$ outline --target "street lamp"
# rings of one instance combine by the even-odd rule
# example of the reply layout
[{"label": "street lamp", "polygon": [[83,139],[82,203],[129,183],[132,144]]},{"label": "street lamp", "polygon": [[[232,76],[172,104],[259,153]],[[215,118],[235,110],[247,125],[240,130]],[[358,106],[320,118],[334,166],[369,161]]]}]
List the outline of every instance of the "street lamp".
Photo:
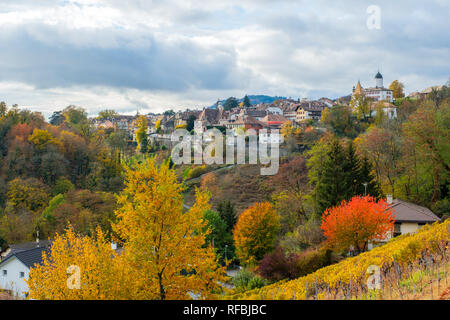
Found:
[{"label": "street lamp", "polygon": [[367,182],[363,183],[363,184],[365,188],[365,197],[367,193],[367,187],[368,183]]}]

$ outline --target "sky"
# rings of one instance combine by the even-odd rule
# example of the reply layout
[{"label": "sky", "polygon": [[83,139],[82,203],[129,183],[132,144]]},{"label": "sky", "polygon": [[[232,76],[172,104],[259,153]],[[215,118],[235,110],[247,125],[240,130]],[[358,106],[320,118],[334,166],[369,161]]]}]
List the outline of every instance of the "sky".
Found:
[{"label": "sky", "polygon": [[[69,105],[83,106],[91,116],[106,108],[129,114],[159,112],[169,109],[202,108],[228,96],[242,97],[246,94],[260,94],[298,98],[338,97],[349,94],[359,79],[364,87],[374,86],[374,75],[380,70],[384,77],[385,86],[396,79],[404,83],[406,93],[446,83],[450,76],[450,0],[400,0],[392,1],[336,0],[332,1],[256,0],[210,0],[206,1],[176,0],[157,1],[153,0],[0,0],[0,100],[49,115]],[[373,21],[373,12],[366,11],[372,4],[379,8],[380,28],[369,28],[367,22]]]}]

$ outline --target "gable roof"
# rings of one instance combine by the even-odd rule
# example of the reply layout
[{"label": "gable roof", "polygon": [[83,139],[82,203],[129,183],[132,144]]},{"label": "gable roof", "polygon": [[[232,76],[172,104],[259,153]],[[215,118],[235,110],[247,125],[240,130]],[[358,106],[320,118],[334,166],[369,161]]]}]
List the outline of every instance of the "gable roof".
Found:
[{"label": "gable roof", "polygon": [[3,261],[0,262],[0,266],[1,265],[5,263],[12,258],[15,257],[19,260],[29,268],[30,268],[36,264],[41,264],[42,262],[42,256],[43,252],[48,252],[49,248],[50,247],[37,247],[32,249],[31,249],[8,254]]},{"label": "gable roof", "polygon": [[427,208],[411,203],[397,199],[393,199],[391,207],[394,209],[395,221],[398,222],[410,222],[427,223],[431,223],[442,220],[435,215],[432,211]]}]

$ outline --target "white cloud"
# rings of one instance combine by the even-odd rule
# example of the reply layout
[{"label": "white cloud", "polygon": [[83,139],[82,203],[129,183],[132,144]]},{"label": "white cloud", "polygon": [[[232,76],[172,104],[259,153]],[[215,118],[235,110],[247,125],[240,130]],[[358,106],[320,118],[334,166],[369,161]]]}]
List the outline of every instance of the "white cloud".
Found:
[{"label": "white cloud", "polygon": [[134,111],[138,105],[154,110],[210,104],[219,98],[249,94],[283,95],[297,97],[327,95],[332,97],[347,94],[358,79],[370,86],[376,69],[381,68],[387,82],[397,79],[404,81],[407,92],[445,82],[450,74],[449,62],[450,46],[448,11],[449,3],[441,0],[429,1],[425,4],[420,1],[379,1],[382,15],[382,30],[367,30],[366,25],[368,3],[354,0],[344,1],[311,1],[211,0],[207,2],[190,0],[145,1],[135,0],[73,0],[56,2],[48,0],[0,0],[0,39],[2,46],[0,53],[0,99],[32,107],[45,108],[46,112],[72,104],[84,105],[92,114],[104,107]]}]

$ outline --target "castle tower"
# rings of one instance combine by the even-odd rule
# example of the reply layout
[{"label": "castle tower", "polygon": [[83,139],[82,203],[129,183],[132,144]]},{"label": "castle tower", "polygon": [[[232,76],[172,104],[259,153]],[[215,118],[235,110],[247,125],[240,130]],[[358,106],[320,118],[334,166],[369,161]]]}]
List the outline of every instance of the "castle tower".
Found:
[{"label": "castle tower", "polygon": [[379,71],[378,72],[375,76],[376,88],[382,88],[383,86],[383,77]]}]

